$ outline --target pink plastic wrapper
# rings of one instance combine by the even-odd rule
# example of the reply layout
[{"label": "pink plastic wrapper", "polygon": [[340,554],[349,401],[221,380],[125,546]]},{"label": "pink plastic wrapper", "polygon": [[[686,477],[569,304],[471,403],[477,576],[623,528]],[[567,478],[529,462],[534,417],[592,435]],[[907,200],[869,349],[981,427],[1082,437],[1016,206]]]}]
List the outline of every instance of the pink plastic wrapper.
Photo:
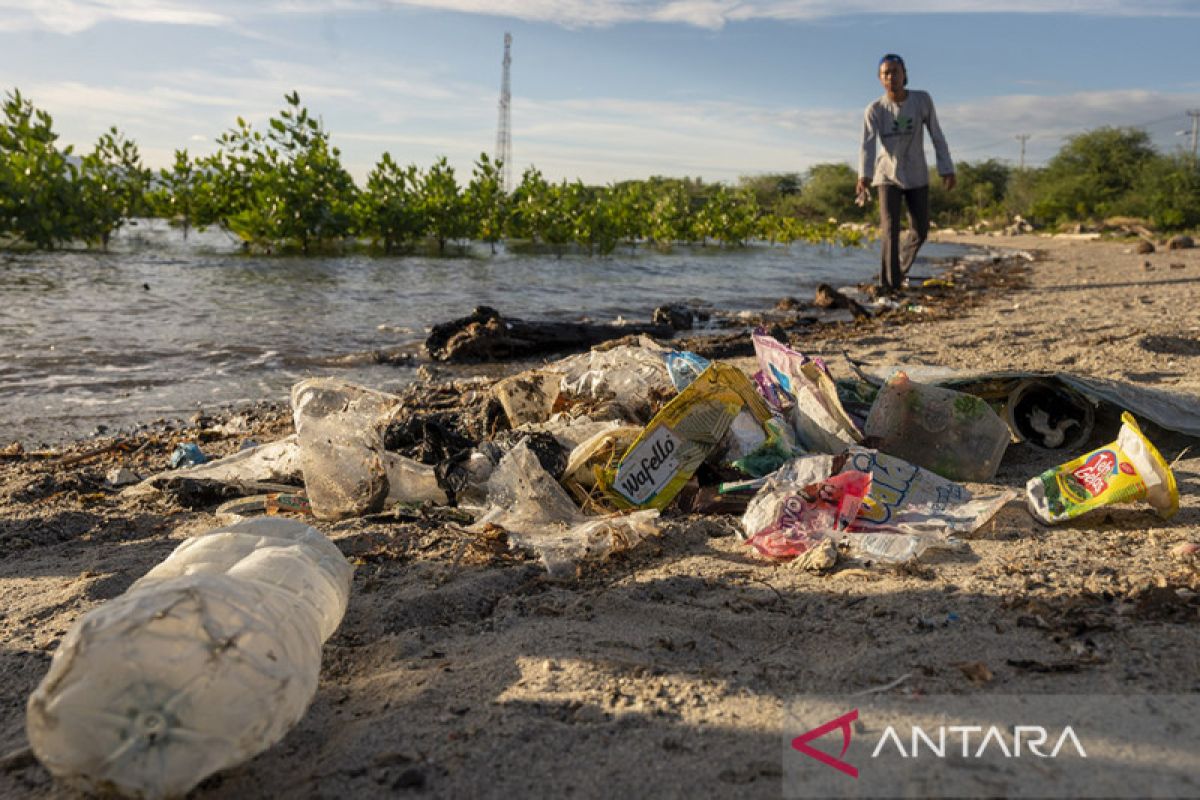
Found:
[{"label": "pink plastic wrapper", "polygon": [[789,488],[786,493],[773,498],[776,504],[771,522],[748,538],[746,542],[762,554],[772,558],[787,559],[803,554],[819,542],[846,529],[858,514],[860,508],[871,487],[872,477],[869,472],[847,471],[799,488]]}]

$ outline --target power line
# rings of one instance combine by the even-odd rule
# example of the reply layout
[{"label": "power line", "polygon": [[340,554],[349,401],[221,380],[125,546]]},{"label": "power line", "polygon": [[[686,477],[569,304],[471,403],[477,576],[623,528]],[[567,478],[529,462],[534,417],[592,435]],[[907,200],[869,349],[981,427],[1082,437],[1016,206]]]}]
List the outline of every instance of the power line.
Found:
[{"label": "power line", "polygon": [[[1025,166],[1026,141],[1032,138],[1055,138],[1066,139],[1079,134],[1088,132],[1093,129],[1078,129],[1052,134],[1018,134],[1014,136],[1021,144],[1020,159],[1021,169]],[[1185,112],[1192,120],[1193,138],[1192,151],[1194,156],[1200,155],[1200,109]],[[996,149],[1010,142],[1010,137],[1000,140],[964,148],[955,148],[959,153],[972,153]],[[1119,126],[1120,127],[1141,129],[1167,122],[1173,122],[1178,121],[1178,111],[1170,115],[1148,121]]]},{"label": "power line", "polygon": [[1197,158],[1197,154],[1198,134],[1200,134],[1200,110],[1194,109],[1186,111],[1192,122],[1191,137],[1191,153],[1193,161]]}]

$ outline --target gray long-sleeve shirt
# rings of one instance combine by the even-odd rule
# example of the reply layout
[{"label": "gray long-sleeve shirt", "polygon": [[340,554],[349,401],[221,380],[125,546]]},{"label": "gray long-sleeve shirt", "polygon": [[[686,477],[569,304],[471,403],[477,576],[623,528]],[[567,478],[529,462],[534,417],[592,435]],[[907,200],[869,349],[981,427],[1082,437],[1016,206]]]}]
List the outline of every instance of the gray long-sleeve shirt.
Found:
[{"label": "gray long-sleeve shirt", "polygon": [[928,128],[935,152],[938,173],[943,176],[953,174],[954,168],[947,144],[937,119],[932,100],[927,92],[909,89],[905,100],[897,105],[884,94],[865,109],[858,175],[869,180],[874,185],[893,184],[903,188],[914,188],[928,185],[929,179],[924,149],[923,128]]}]

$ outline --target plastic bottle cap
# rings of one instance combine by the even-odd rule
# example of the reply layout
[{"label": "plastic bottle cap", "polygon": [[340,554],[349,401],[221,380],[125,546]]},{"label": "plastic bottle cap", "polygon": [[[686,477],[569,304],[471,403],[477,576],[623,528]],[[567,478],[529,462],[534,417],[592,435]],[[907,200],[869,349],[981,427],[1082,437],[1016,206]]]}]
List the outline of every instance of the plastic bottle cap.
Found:
[{"label": "plastic bottle cap", "polygon": [[154,736],[165,732],[167,725],[166,718],[161,713],[155,712],[144,712],[139,715],[135,721],[135,725],[140,734],[147,736]]}]

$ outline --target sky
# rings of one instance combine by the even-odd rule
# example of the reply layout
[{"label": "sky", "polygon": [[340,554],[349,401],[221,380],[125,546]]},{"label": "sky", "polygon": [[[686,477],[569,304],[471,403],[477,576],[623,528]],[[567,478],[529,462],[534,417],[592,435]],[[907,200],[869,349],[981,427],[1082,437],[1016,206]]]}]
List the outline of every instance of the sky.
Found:
[{"label": "sky", "polygon": [[17,90],[52,115],[61,142],[84,152],[112,125],[138,144],[149,167],[168,166],[177,148],[205,155],[240,116],[262,129],[293,89],[326,126],[346,166],[360,183],[383,153],[423,168],[444,155],[465,180],[479,154],[495,150],[504,33],[512,33],[511,110],[514,176],[535,165],[548,178],[600,183],[662,175],[734,182],[739,176],[803,171],[820,162],[856,163],[863,108],[882,92],[875,75],[880,54],[897,51],[907,60],[911,88],[930,91],[955,160],[1019,162],[1021,135],[1026,135],[1026,164],[1042,165],[1073,135],[1102,126],[1141,126],[1164,153],[1191,147],[1191,109],[1200,109],[1200,69],[1193,50],[1200,19],[1200,0],[908,0],[905,14],[879,13],[882,3],[859,0],[371,0],[0,0],[0,91]]}]

